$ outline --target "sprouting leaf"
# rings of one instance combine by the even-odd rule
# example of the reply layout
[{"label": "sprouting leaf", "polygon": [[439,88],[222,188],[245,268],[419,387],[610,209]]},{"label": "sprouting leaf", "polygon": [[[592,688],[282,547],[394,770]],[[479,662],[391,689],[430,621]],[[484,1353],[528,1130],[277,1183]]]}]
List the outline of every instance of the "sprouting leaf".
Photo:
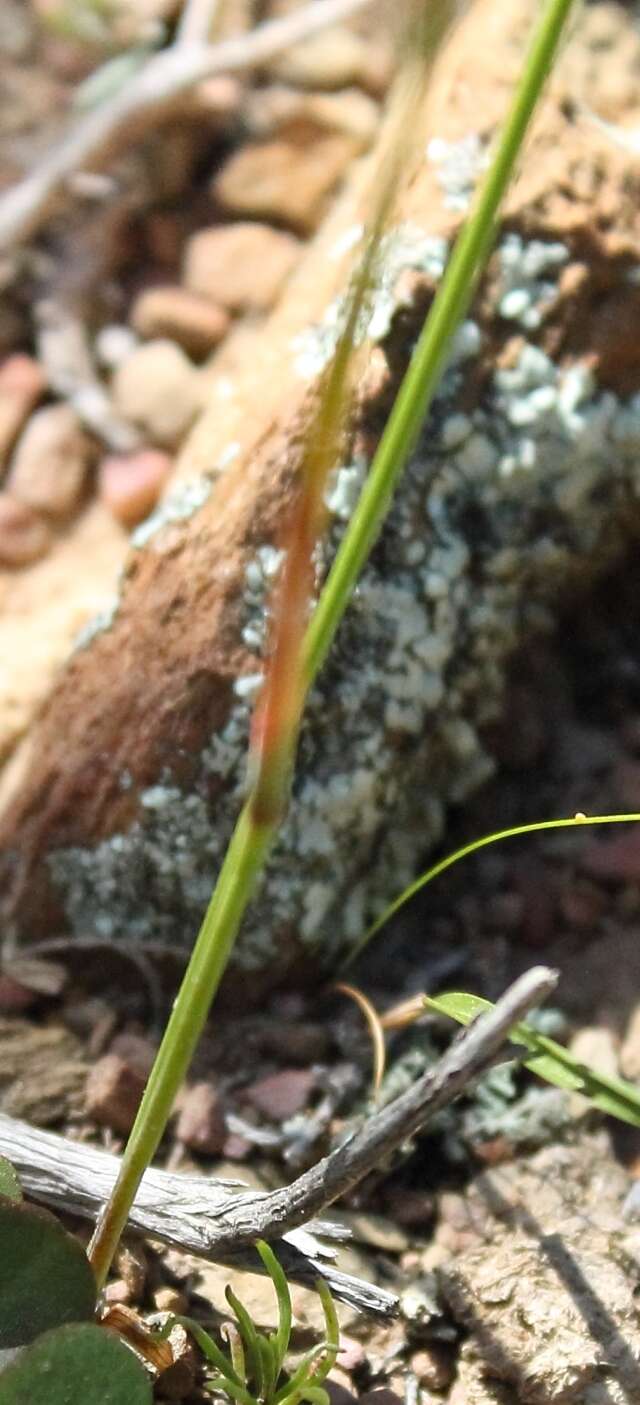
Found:
[{"label": "sprouting leaf", "polygon": [[423,888],[455,864],[488,846],[511,838],[527,836],[534,833],[580,826],[636,822],[640,821],[640,813],[634,813],[599,816],[589,816],[579,813],[571,817],[533,822],[490,833],[468,843],[439,860],[409,884],[381,913],[351,950],[343,965],[350,966],[367,944],[405,904]]},{"label": "sprouting leaf", "polygon": [[152,1405],[151,1385],[145,1369],[132,1351],[115,1335],[92,1323],[74,1323],[44,1333],[31,1345],[20,1351],[15,1360],[0,1373],[0,1405]]},{"label": "sprouting leaf", "polygon": [[[528,1049],[531,1056],[523,1060],[525,1067],[552,1085],[581,1094],[602,1112],[634,1126],[640,1126],[640,1089],[626,1080],[601,1074],[576,1060],[569,1051],[548,1037],[539,1033],[528,1022],[519,1022],[510,1033],[511,1041]],[[451,1017],[466,1026],[478,1015],[493,1007],[489,1001],[467,993],[455,992],[435,997],[425,997],[425,1004],[428,1008]]]},{"label": "sprouting leaf", "polygon": [[3,1196],[10,1200],[18,1202],[22,1201],[22,1190],[18,1176],[15,1170],[9,1161],[0,1155],[0,1196]]},{"label": "sprouting leaf", "polygon": [[11,1348],[32,1342],[41,1332],[64,1324],[92,1319],[96,1303],[96,1284],[83,1247],[48,1211],[0,1196],[0,1348]]}]

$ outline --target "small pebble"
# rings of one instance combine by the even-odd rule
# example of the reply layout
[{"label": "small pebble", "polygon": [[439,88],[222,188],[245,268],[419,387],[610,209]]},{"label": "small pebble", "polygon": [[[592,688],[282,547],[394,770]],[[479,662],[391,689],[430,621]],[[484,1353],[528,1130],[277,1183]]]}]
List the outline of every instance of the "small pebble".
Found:
[{"label": "small pebble", "polygon": [[142,1096],[146,1081],[139,1071],[117,1055],[107,1053],[95,1065],[88,1076],[85,1093],[86,1111],[94,1120],[120,1134],[128,1134],[134,1122]]},{"label": "small pebble", "polygon": [[0,972],[0,1014],[19,1014],[31,1008],[37,1001],[39,997],[37,992],[21,984],[5,973]]},{"label": "small pebble", "polygon": [[366,1352],[361,1342],[341,1333],[340,1342],[340,1349],[336,1358],[336,1364],[346,1372],[351,1373],[361,1368],[367,1359]]},{"label": "small pebble", "polygon": [[329,1405],[355,1405],[356,1396],[340,1382],[329,1376],[323,1383],[329,1397]]},{"label": "small pebble", "polygon": [[282,1122],[304,1110],[317,1083],[316,1073],[311,1069],[305,1070],[293,1068],[281,1070],[256,1081],[243,1090],[243,1098],[265,1116],[276,1122]]},{"label": "small pebble", "polygon": [[360,142],[342,133],[319,133],[311,145],[308,141],[308,129],[302,124],[300,129],[264,142],[247,142],[228,159],[214,180],[211,191],[214,198],[227,213],[238,217],[281,222],[305,234],[311,234],[317,226],[336,186],[360,148]]},{"label": "small pebble", "polygon": [[17,500],[7,492],[0,491],[0,566],[15,568],[28,565],[42,558],[47,552],[51,543],[51,532],[43,518],[29,506]]},{"label": "small pebble", "polygon": [[634,824],[629,830],[612,839],[593,840],[585,848],[581,856],[581,866],[586,872],[595,877],[611,881],[631,881],[640,882],[640,829]]},{"label": "small pebble", "polygon": [[154,444],[167,448],[175,447],[187,432],[200,406],[201,396],[198,371],[176,344],[168,339],[156,339],[136,348],[116,369],[112,382],[112,390],[115,408],[120,415],[141,428]]},{"label": "small pebble", "polygon": [[25,354],[17,353],[4,360],[0,366],[0,468],[4,465],[20,430],[34,407],[45,392],[47,383],[45,374],[39,363],[33,358]]},{"label": "small pebble", "polygon": [[84,494],[89,471],[95,456],[95,447],[84,431],[76,412],[65,403],[45,407],[35,412],[28,421],[16,446],[7,479],[7,488],[15,498],[34,509],[56,519],[65,519],[74,513],[80,505]]},{"label": "small pebble", "polygon": [[192,1086],[185,1093],[175,1130],[176,1139],[192,1150],[209,1155],[217,1155],[223,1152],[227,1138],[227,1132],[223,1102],[219,1093],[212,1083],[203,1081]]},{"label": "small pebble", "polygon": [[156,1310],[173,1314],[182,1315],[187,1313],[189,1304],[186,1295],[174,1288],[166,1286],[156,1290],[153,1295],[153,1301]]},{"label": "small pebble", "polygon": [[164,451],[153,449],[143,449],[135,453],[123,455],[111,455],[102,460],[98,472],[98,487],[101,499],[116,520],[126,527],[131,528],[143,520],[155,507],[172,470],[173,460]]},{"label": "small pebble", "polygon": [[123,1059],[140,1073],[145,1078],[149,1076],[157,1051],[157,1043],[143,1035],[137,1034],[131,1031],[124,1030],[117,1034],[111,1042],[108,1052],[114,1054]]},{"label": "small pebble", "polygon": [[391,1389],[382,1387],[365,1392],[359,1396],[360,1405],[403,1405],[403,1396]]},{"label": "small pebble", "polygon": [[131,312],[131,324],[141,338],[160,338],[167,337],[179,344],[187,354],[199,357],[207,355],[224,337],[229,327],[229,316],[225,308],[184,288],[168,286],[147,289],[138,295]]},{"label": "small pebble", "polygon": [[258,222],[237,222],[200,230],[187,241],[184,260],[184,281],[191,294],[210,299],[217,316],[222,308],[234,312],[266,312],[272,307],[300,255],[301,245],[294,236]]}]

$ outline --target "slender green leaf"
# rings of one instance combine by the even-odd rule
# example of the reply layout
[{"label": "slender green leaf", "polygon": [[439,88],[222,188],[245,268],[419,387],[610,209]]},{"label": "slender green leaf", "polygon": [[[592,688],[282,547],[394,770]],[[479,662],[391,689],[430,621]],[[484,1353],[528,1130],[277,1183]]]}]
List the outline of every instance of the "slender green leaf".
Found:
[{"label": "slender green leaf", "polygon": [[0,1348],[25,1345],[48,1329],[72,1322],[91,1320],[96,1303],[96,1287],[93,1274],[81,1244],[65,1230],[49,1212],[8,1198],[0,1198]]},{"label": "slender green leaf", "polygon": [[371,925],[351,951],[343,964],[349,966],[369,942],[404,905],[423,888],[455,864],[490,845],[504,840],[549,830],[608,824],[614,824],[640,821],[640,813],[634,813],[599,816],[589,816],[578,814],[571,817],[533,822],[490,833],[468,843],[438,861],[414,880],[391,902]]},{"label": "slender green leaf", "polygon": [[258,1405],[257,1399],[244,1387],[240,1386],[234,1381],[225,1376],[208,1376],[208,1383],[212,1391],[217,1391],[225,1393],[240,1405]]},{"label": "slender green leaf", "polygon": [[[640,1088],[623,1079],[603,1075],[576,1060],[571,1053],[553,1040],[537,1032],[529,1023],[521,1022],[515,1026],[510,1035],[511,1041],[527,1048],[532,1056],[523,1060],[527,1068],[549,1083],[564,1089],[580,1093],[602,1112],[634,1126],[640,1126]],[[455,992],[436,997],[425,997],[425,1006],[467,1025],[476,1017],[492,1007],[491,1002],[467,993]]]},{"label": "slender green leaf", "polygon": [[238,1387],[244,1389],[243,1382],[225,1355],[214,1340],[199,1323],[190,1317],[183,1315],[172,1315],[160,1332],[162,1336],[167,1336],[175,1323],[182,1325],[191,1333],[203,1354],[216,1368],[226,1380]]},{"label": "slender green leaf", "polygon": [[286,1276],[274,1252],[265,1241],[257,1241],[256,1248],[273,1283],[277,1298],[279,1316],[278,1327],[273,1340],[276,1353],[277,1365],[276,1379],[282,1367],[289,1345],[292,1320],[292,1310],[290,1294]]},{"label": "slender green leaf", "polygon": [[119,1337],[94,1324],[75,1323],[46,1332],[31,1345],[24,1348],[13,1362],[0,1373],[0,1405],[152,1405],[152,1392],[150,1382],[143,1365]]},{"label": "slender green leaf", "polygon": [[231,1363],[237,1379],[242,1382],[246,1377],[246,1367],[244,1351],[241,1335],[236,1325],[228,1321],[224,1328],[231,1358]]},{"label": "slender green leaf", "polygon": [[248,1312],[231,1288],[227,1286],[225,1290],[225,1296],[237,1318],[247,1360],[248,1374],[257,1396],[262,1396],[264,1389],[264,1376],[263,1361],[258,1340],[258,1333]]},{"label": "slender green leaf", "polygon": [[[555,56],[573,0],[545,0],[529,46],[501,136],[467,222],[460,235],[410,363],[360,497],[303,640],[301,662],[305,693],[311,686],[328,653],[363,566],[383,524],[396,485],[418,437],[448,355],[451,339],[469,303],[495,234],[499,209],[517,160],[532,115]],[[275,837],[276,823],[260,824],[250,798],[240,814],[155,1062],[121,1164],[120,1171],[88,1251],[99,1286],[103,1285],[139,1184],[161,1138],[206,1020],[247,906],[255,889]]]}]

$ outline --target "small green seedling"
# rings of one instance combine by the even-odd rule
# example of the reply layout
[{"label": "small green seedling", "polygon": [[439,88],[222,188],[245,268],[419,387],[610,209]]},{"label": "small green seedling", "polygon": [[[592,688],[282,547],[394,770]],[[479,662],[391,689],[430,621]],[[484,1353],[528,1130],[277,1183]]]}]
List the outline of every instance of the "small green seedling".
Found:
[{"label": "small green seedling", "polygon": [[68,1405],[76,1401],[86,1405],[151,1405],[151,1386],[143,1365],[119,1338],[95,1323],[97,1292],[95,1279],[82,1245],[49,1211],[24,1203],[17,1175],[8,1161],[0,1157],[0,1405]]},{"label": "small green seedling", "polygon": [[285,1360],[289,1346],[292,1318],[291,1300],[286,1276],[276,1256],[264,1241],[258,1241],[256,1247],[275,1290],[278,1309],[278,1324],[275,1331],[267,1333],[259,1331],[247,1310],[229,1286],[226,1290],[226,1297],[236,1321],[227,1325],[228,1358],[205,1330],[191,1318],[182,1316],[172,1317],[163,1329],[165,1336],[176,1321],[190,1331],[207,1360],[215,1369],[207,1381],[212,1391],[221,1392],[238,1405],[297,1405],[305,1400],[314,1405],[329,1405],[329,1396],[322,1383],[333,1365],[339,1348],[339,1328],[334,1304],[326,1283],[319,1277],[315,1286],[321,1300],[326,1326],[326,1339],[308,1352],[290,1376],[285,1372]]}]

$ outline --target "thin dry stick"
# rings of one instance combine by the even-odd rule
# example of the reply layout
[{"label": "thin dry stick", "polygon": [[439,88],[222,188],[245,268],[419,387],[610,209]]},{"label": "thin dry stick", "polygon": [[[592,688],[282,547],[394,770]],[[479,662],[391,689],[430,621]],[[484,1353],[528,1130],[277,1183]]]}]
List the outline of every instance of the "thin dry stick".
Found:
[{"label": "thin dry stick", "polygon": [[[250,1267],[258,1266],[246,1251],[259,1238],[275,1241],[289,1275],[306,1282],[321,1273],[336,1294],[364,1306],[363,1294],[368,1291],[368,1307],[388,1312],[393,1305],[393,1296],[368,1287],[303,1254],[291,1235],[342,1195],[484,1072],[505,1041],[511,1028],[555,989],[557,973],[538,966],[519,978],[493,1007],[456,1038],[439,1063],[396,1100],[374,1115],[346,1142],[288,1186],[269,1192],[240,1190],[231,1183],[149,1169],[144,1175],[130,1216],[129,1227],[205,1258]],[[118,1172],[119,1159],[99,1150],[40,1130],[0,1114],[0,1149],[14,1165],[26,1190],[38,1200],[92,1219],[107,1198]]]},{"label": "thin dry stick", "polygon": [[209,42],[220,0],[184,0],[182,11],[177,27],[175,42],[184,46],[201,45]]},{"label": "thin dry stick", "polygon": [[154,120],[182,94],[199,81],[217,74],[243,71],[263,64],[291,45],[363,9],[371,0],[313,0],[307,7],[261,25],[251,33],[213,45],[177,43],[150,58],[142,69],[111,97],[76,123],[62,140],[24,180],[9,189],[0,200],[0,251],[8,251],[20,240],[33,235],[44,221],[51,202],[75,172],[90,165],[93,170],[120,138],[130,135],[131,122]]}]

